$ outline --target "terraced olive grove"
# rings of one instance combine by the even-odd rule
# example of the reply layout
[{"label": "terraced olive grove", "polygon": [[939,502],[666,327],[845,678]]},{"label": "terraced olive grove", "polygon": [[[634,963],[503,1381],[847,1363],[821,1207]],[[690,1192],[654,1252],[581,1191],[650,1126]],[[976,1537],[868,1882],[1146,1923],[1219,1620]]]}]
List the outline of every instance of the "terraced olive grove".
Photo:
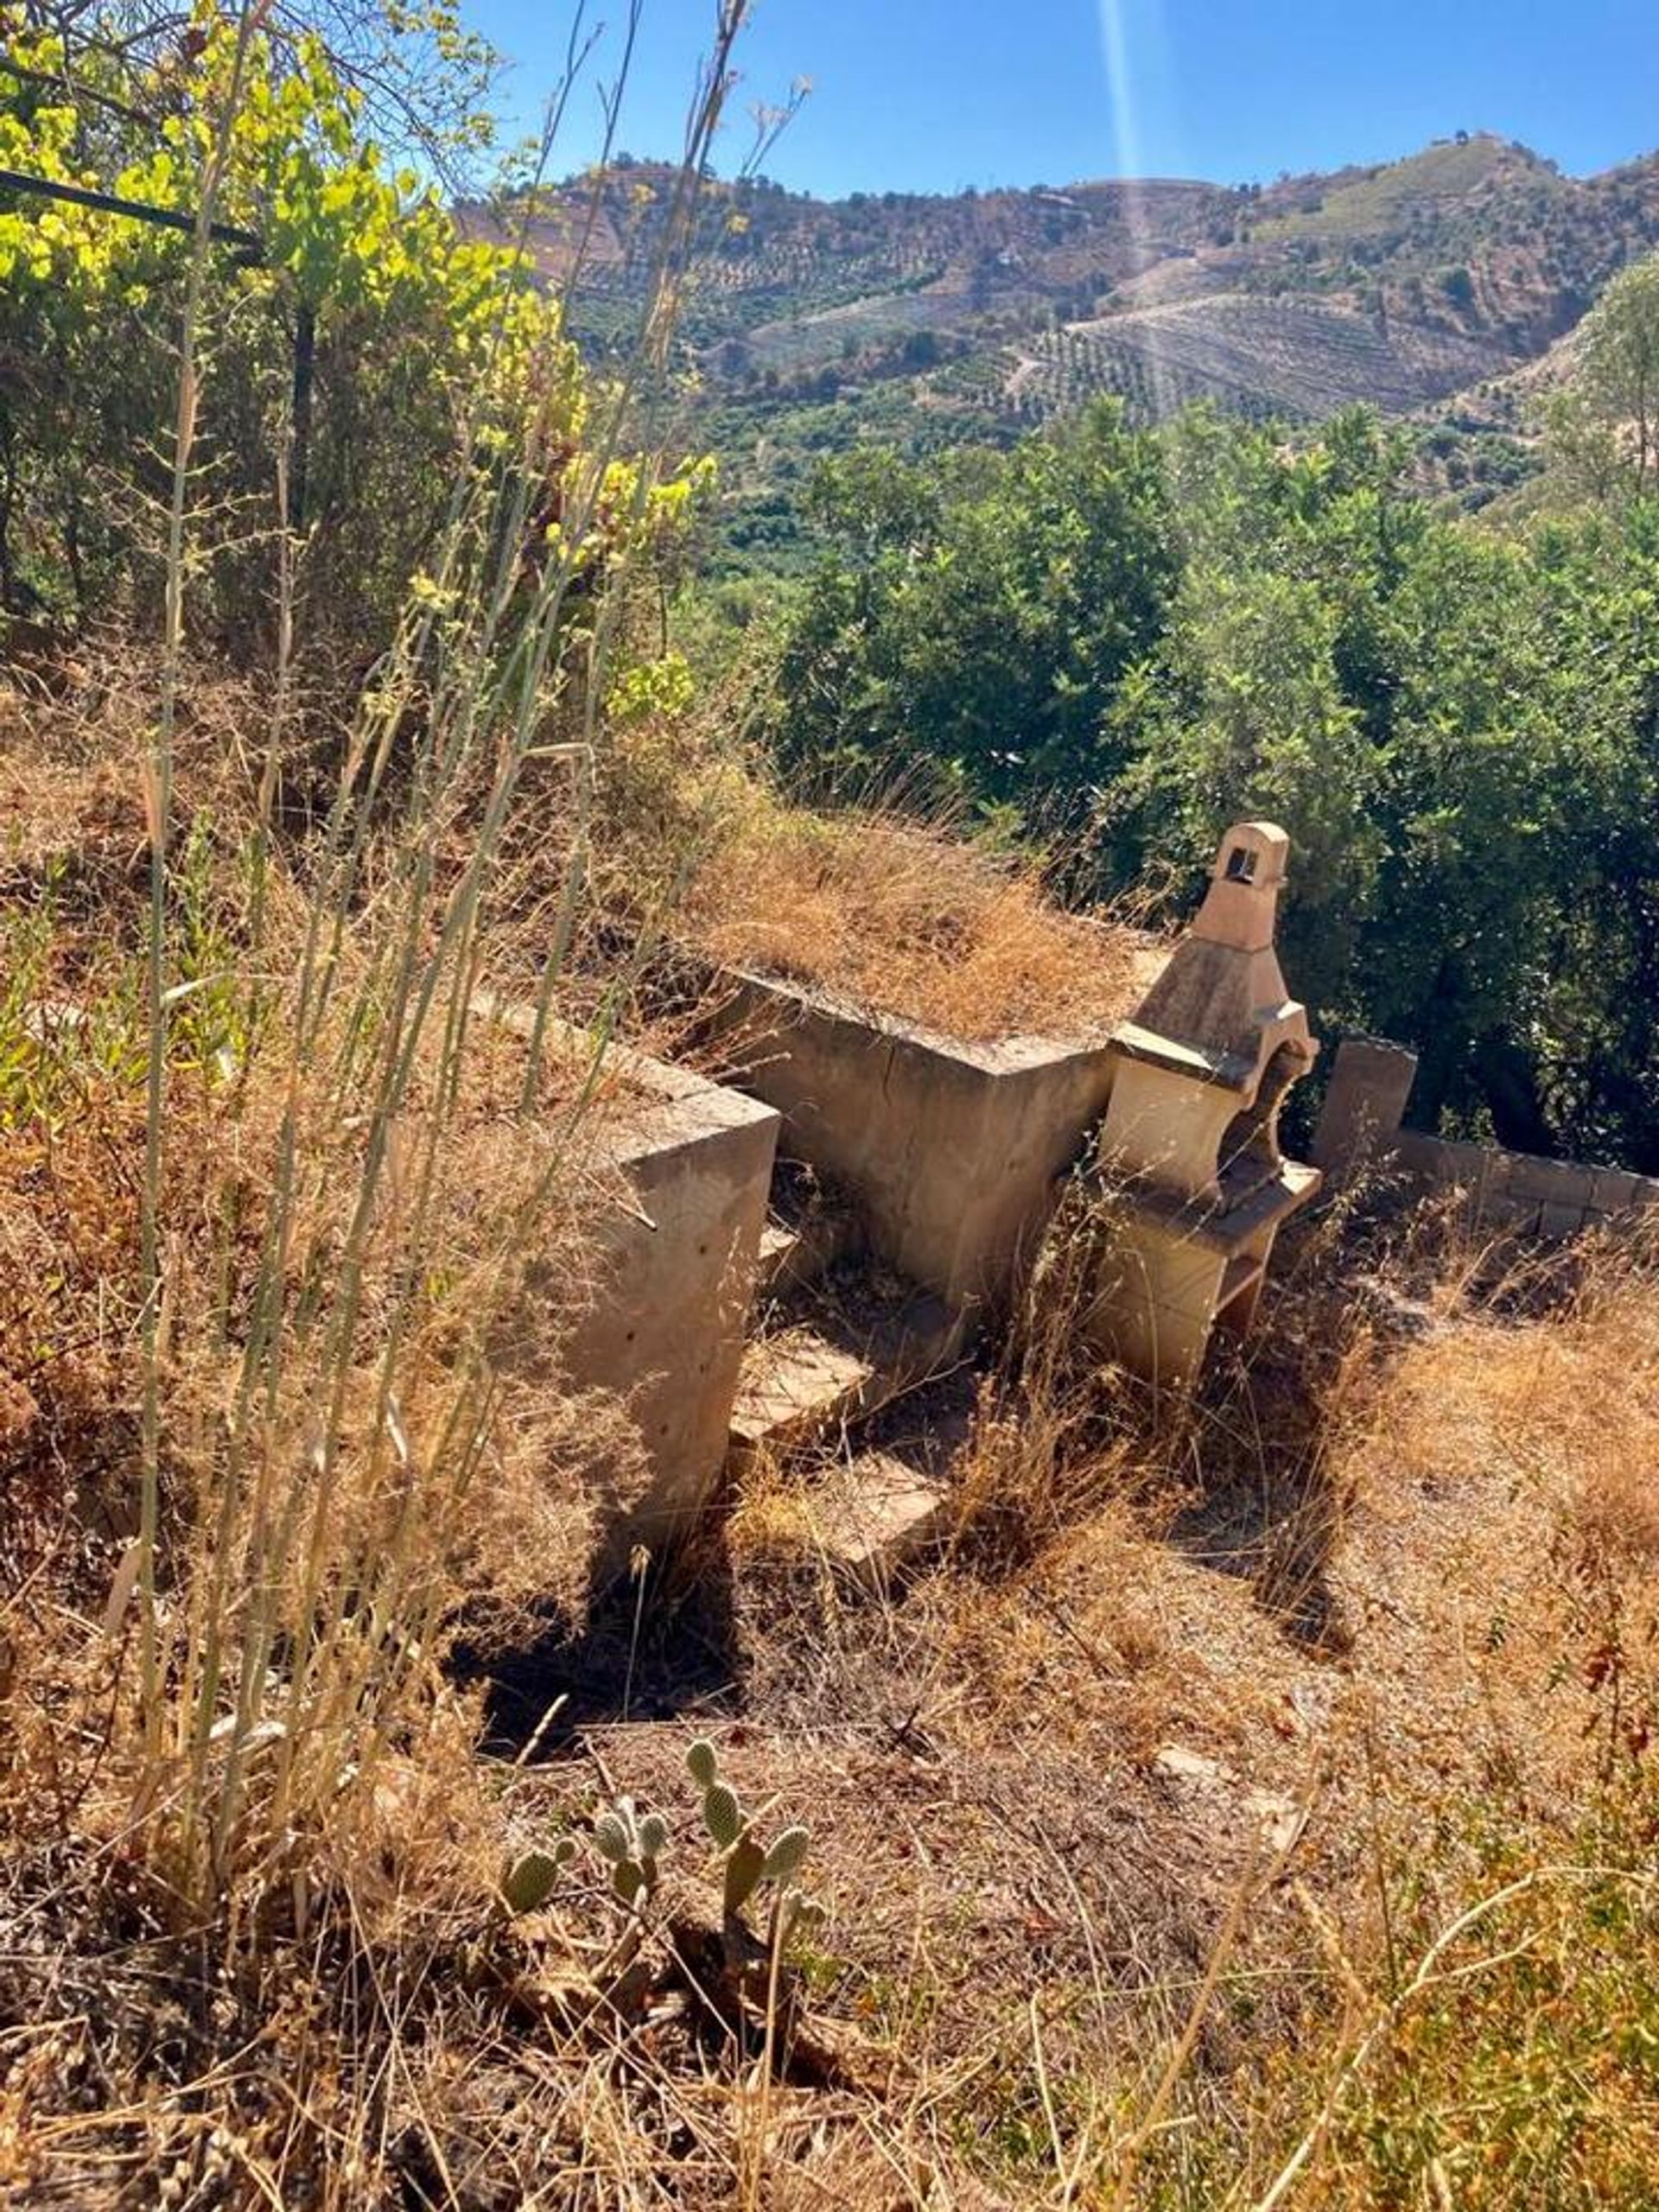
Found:
[{"label": "terraced olive grove", "polygon": [[[679,359],[696,387],[692,410],[724,465],[723,562],[734,573],[792,563],[794,538],[777,516],[819,457],[877,439],[913,457],[975,441],[998,444],[1105,393],[1122,397],[1135,422],[1158,423],[1200,399],[1249,421],[1316,422],[1355,402],[1407,417],[1425,410],[1488,439],[1495,428],[1480,392],[1522,374],[1572,329],[1616,271],[1659,245],[1659,156],[1580,180],[1521,146],[1485,134],[1460,135],[1396,162],[1230,187],[1182,180],[1110,181],[934,197],[887,193],[823,203],[753,176],[708,188],[697,279],[684,305]],[[525,235],[543,283],[562,285],[585,240],[584,273],[570,303],[575,329],[601,357],[619,342],[642,299],[670,206],[667,169],[621,157],[607,170],[524,199],[463,211],[472,228]],[[1489,488],[1484,448],[1437,471],[1443,489]]]},{"label": "terraced olive grove", "polygon": [[1161,420],[1194,401],[1208,400],[1249,419],[1314,420],[1360,401],[1400,414],[1514,366],[1516,356],[1504,343],[1422,326],[1390,324],[1386,318],[1319,302],[1227,294],[1063,326],[1014,353],[1003,394],[1014,412],[1026,421],[1067,412],[1102,392],[1122,397],[1137,420]]}]

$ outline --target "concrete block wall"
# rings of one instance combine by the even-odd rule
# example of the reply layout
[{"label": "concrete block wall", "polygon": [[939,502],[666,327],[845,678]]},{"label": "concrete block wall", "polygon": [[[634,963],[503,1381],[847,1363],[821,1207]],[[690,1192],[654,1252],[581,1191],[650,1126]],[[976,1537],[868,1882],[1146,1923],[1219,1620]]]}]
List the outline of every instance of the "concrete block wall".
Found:
[{"label": "concrete block wall", "polygon": [[[620,1572],[637,1541],[661,1551],[694,1523],[713,1498],[723,1475],[781,1118],[774,1109],[686,1070],[612,1045],[606,1052],[605,1070],[619,1082],[617,1098],[594,1110],[582,1131],[589,1168],[617,1178],[619,1201],[607,1209],[597,1230],[593,1291],[559,1352],[565,1376],[575,1388],[611,1390],[628,1406],[653,1476],[645,1495],[621,1511],[607,1508],[596,1572]],[[533,1008],[480,998],[477,1014],[526,1036],[535,1023]],[[545,1355],[534,1333],[515,1348],[513,1319],[504,1331],[503,1364]],[[590,1041],[557,1023],[549,1048],[589,1055]],[[540,1265],[556,1275],[568,1266],[568,1256],[553,1250]]]},{"label": "concrete block wall", "polygon": [[1333,1182],[1351,1179],[1369,1165],[1406,1175],[1425,1193],[1455,1190],[1464,1194],[1472,1225],[1562,1242],[1586,1230],[1626,1222],[1659,1204],[1659,1179],[1576,1162],[1543,1159],[1494,1147],[1442,1139],[1400,1126],[1417,1061],[1407,1049],[1387,1040],[1354,1038],[1341,1045],[1312,1150]]},{"label": "concrete block wall", "polygon": [[874,1249],[894,1268],[963,1313],[995,1312],[1004,1303],[1052,1215],[1062,1179],[1105,1109],[1114,1074],[1109,1044],[1029,1037],[983,1045],[950,1039],[836,1001],[830,995],[752,974],[732,972],[720,1017],[728,1079],[784,1114],[786,1147],[839,1184],[859,1206]]}]

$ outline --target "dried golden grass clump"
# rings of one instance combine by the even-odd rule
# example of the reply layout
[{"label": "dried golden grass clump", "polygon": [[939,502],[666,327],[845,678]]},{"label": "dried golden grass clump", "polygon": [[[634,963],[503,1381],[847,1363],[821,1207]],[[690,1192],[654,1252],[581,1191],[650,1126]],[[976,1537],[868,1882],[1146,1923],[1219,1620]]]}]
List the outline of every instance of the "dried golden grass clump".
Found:
[{"label": "dried golden grass clump", "polygon": [[[147,836],[139,767],[157,709],[161,683],[156,656],[106,638],[76,659],[59,661],[48,688],[0,657],[0,849],[26,861],[52,857],[78,860],[87,845],[86,866],[128,868]],[[186,667],[179,703],[175,793],[180,820],[203,810],[224,818],[248,817],[269,739],[269,701],[252,680],[194,662]]]},{"label": "dried golden grass clump", "polygon": [[1145,934],[1109,918],[1064,912],[1047,898],[1037,868],[933,827],[869,812],[825,817],[758,802],[703,866],[687,897],[690,934],[715,959],[824,988],[872,1010],[976,1042],[1033,1033],[1085,1036],[1103,1032],[1127,1013],[1148,979],[1155,950]]},{"label": "dried golden grass clump", "polygon": [[1641,1243],[1609,1242],[1580,1255],[1580,1277],[1551,1309],[1521,1325],[1488,1313],[1468,1314],[1405,1353],[1382,1388],[1371,1411],[1373,1450],[1384,1446],[1402,1474],[1444,1479],[1488,1475],[1521,1477],[1580,1529],[1630,1565],[1659,1567],[1659,1495],[1652,1474],[1659,1461],[1659,1284]]},{"label": "dried golden grass clump", "polygon": [[1551,1387],[1548,1411],[1534,1421],[1577,1472],[1576,1513],[1580,1524],[1610,1555],[1659,1585],[1659,1284],[1647,1249],[1611,1243],[1592,1256],[1587,1278],[1573,1308],[1548,1347],[1541,1368]]}]

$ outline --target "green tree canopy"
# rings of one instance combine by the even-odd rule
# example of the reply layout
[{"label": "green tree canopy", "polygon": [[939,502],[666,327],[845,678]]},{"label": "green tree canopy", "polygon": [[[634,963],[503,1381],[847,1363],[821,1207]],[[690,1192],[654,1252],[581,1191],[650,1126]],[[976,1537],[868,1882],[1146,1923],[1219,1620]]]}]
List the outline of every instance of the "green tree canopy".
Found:
[{"label": "green tree canopy", "polygon": [[825,550],[780,649],[774,737],[789,762],[868,784],[931,766],[970,798],[1081,838],[1084,882],[1108,895],[1152,875],[1168,877],[1184,913],[1222,829],[1251,812],[1282,820],[1294,841],[1284,939],[1287,969],[1327,1033],[1376,1027],[1421,1052],[1417,1111],[1531,1150],[1566,1149],[1659,1166],[1659,501],[1645,497],[1510,536],[1433,512],[1413,488],[1411,436],[1354,410],[1300,438],[1196,411],[1161,433],[1131,433],[1109,408],[1002,454],[912,471],[864,455],[826,471],[816,496]]}]

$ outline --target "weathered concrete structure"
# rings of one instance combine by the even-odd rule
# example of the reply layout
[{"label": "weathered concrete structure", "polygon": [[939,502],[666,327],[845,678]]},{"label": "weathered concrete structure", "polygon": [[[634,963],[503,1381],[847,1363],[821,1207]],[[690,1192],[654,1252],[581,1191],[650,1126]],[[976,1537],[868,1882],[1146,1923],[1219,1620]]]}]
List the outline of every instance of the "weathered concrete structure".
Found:
[{"label": "weathered concrete structure", "polygon": [[[606,1209],[599,1233],[598,1276],[564,1349],[565,1368],[576,1388],[609,1388],[624,1399],[639,1428],[655,1475],[647,1493],[606,1533],[607,1564],[619,1567],[635,1542],[660,1551],[707,1506],[721,1478],[751,1306],[780,1118],[772,1109],[683,1069],[610,1045],[603,1062],[617,1093],[591,1125],[593,1165],[620,1179],[620,1198]],[[491,1017],[524,1033],[533,1018],[527,1008],[490,1008]]]},{"label": "weathered concrete structure", "polygon": [[1370,1168],[1406,1181],[1418,1193],[1458,1192],[1470,1228],[1480,1231],[1505,1230],[1548,1242],[1562,1241],[1588,1229],[1617,1224],[1659,1205],[1659,1180],[1620,1169],[1541,1158],[1473,1143],[1443,1139],[1401,1126],[1417,1062],[1408,1048],[1385,1040],[1354,1039],[1338,1047],[1329,1090],[1313,1142],[1314,1156],[1333,1178],[1350,1180]]},{"label": "weathered concrete structure", "polygon": [[1392,1146],[1404,1114],[1417,1066],[1416,1056],[1404,1047],[1382,1038],[1345,1039],[1338,1048],[1311,1148],[1313,1162],[1332,1180],[1347,1180]]},{"label": "weathered concrete structure", "polygon": [[753,975],[730,977],[730,999],[721,1017],[731,1079],[783,1114],[788,1149],[843,1187],[860,1211],[871,1249],[895,1269],[964,1315],[995,1308],[1005,1300],[1052,1213],[1058,1180],[1077,1157],[1112,1086],[1112,1056],[1108,1045],[1025,1037],[995,1044],[966,1043],[840,1004],[830,997]]},{"label": "weathered concrete structure", "polygon": [[1103,1350],[1154,1384],[1181,1388],[1193,1379],[1215,1327],[1242,1332],[1252,1324],[1278,1228],[1319,1186],[1319,1170],[1284,1159],[1276,1135],[1280,1109],[1291,1084],[1311,1067],[1316,1051],[1304,1007],[1289,998],[1274,945],[1276,912],[1289,842],[1271,823],[1243,823],[1223,839],[1200,914],[1139,1008],[1114,1034],[1111,1096],[1099,1147],[1100,1174],[1119,1199],[1103,1248],[1091,1327]]}]

